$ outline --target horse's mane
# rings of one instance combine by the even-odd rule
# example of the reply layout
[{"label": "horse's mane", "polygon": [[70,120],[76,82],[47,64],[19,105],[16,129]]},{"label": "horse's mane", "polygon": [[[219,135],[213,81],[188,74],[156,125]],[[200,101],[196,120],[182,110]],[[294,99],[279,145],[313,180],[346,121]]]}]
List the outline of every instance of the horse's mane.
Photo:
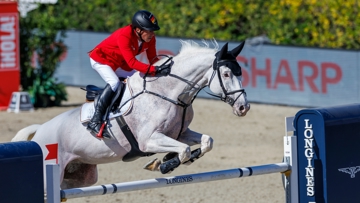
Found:
[{"label": "horse's mane", "polygon": [[[211,40],[210,41],[202,40],[202,44],[199,44],[192,40],[179,40],[182,45],[179,52],[176,56],[180,56],[185,54],[188,55],[194,55],[198,54],[202,52],[212,53],[216,53],[218,51],[219,47],[219,46],[215,39]],[[162,58],[155,64],[160,64],[167,60],[168,58],[164,57],[166,58]],[[212,44],[214,48],[212,48],[210,47],[210,43]]]},{"label": "horse's mane", "polygon": [[189,52],[195,52],[197,53],[201,51],[207,51],[211,50],[215,52],[218,51],[219,47],[219,46],[215,39],[210,41],[213,45],[214,47],[215,48],[211,48],[209,42],[209,41],[203,40],[202,41],[202,45],[199,44],[192,40],[180,40],[180,42],[182,45],[181,50],[180,48],[179,54],[183,54],[185,51],[188,55]]}]

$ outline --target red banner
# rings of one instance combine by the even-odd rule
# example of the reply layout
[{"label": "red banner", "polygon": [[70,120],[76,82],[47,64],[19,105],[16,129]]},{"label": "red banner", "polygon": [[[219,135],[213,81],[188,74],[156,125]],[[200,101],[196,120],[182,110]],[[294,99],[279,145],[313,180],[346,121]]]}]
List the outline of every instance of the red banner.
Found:
[{"label": "red banner", "polygon": [[17,70],[19,69],[18,40],[18,17],[17,13],[0,13],[0,54],[1,58],[0,65],[0,71],[8,71]]},{"label": "red banner", "polygon": [[19,47],[19,20],[17,6],[17,2],[5,1],[0,1],[0,110],[4,110],[7,109],[11,96],[13,92],[19,91],[20,80]]}]

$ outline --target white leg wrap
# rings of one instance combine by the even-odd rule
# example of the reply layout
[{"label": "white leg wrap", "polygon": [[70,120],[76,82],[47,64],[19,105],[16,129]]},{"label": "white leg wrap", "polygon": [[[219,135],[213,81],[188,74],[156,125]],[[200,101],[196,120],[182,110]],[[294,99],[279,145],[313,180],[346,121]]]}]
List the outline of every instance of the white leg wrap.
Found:
[{"label": "white leg wrap", "polygon": [[204,155],[206,153],[212,150],[213,144],[213,140],[210,136],[203,134],[203,136],[201,138],[201,152],[200,157]]},{"label": "white leg wrap", "polygon": [[185,148],[185,150],[181,153],[179,153],[179,158],[181,163],[182,163],[190,159],[191,155],[191,150],[189,146]]}]

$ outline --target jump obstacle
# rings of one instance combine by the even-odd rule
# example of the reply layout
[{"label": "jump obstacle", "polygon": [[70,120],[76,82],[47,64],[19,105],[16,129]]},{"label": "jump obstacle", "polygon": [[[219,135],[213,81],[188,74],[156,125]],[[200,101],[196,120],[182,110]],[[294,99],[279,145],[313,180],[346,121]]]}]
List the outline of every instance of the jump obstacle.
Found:
[{"label": "jump obstacle", "polygon": [[[64,190],[60,190],[60,196],[62,201],[66,201],[66,199],[91,196],[133,191],[140,190],[173,186],[196,183],[220,180],[245,177],[279,172],[284,172],[290,169],[288,163],[276,163],[278,164],[273,164],[257,166],[216,171],[200,173],[169,177],[152,179],[137,181],[104,185],[69,189]],[[55,202],[59,202],[59,198],[57,198]]]},{"label": "jump obstacle", "polygon": [[[139,190],[172,186],[243,177],[282,172],[284,176],[285,195],[287,203],[331,203],[360,201],[360,177],[355,175],[360,169],[360,160],[357,155],[360,142],[360,104],[353,104],[323,108],[317,108],[300,110],[294,117],[285,118],[284,155],[284,162],[279,163],[200,173],[130,182],[61,190],[59,179],[59,166],[55,164],[46,165],[47,181],[47,203],[58,203],[68,199],[88,196],[109,194]],[[44,200],[43,168],[42,164],[43,156],[40,148],[35,142],[0,143],[0,169],[5,168],[13,173],[0,173],[0,179],[9,180],[0,182],[0,190],[2,194],[2,200],[12,200],[10,202],[23,202],[13,198],[23,198],[24,202],[40,202]],[[32,186],[20,187],[25,183]],[[293,131],[293,135],[288,135],[288,131]],[[29,169],[30,164],[34,168]]]}]

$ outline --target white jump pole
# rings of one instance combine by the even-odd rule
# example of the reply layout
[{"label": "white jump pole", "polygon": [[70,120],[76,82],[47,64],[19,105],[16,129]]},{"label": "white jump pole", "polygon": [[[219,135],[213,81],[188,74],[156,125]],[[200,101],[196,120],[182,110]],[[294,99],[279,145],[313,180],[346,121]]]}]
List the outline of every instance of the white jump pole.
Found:
[{"label": "white jump pole", "polygon": [[95,186],[61,190],[61,200],[66,201],[67,199],[83,197],[116,193],[125,192],[148,189],[153,188],[157,188],[189,184],[212,181],[251,176],[267,174],[279,172],[284,172],[290,169],[290,166],[286,163],[274,163],[276,164],[271,164],[231,169],[200,173],[177,176],[160,178],[128,182]]}]

